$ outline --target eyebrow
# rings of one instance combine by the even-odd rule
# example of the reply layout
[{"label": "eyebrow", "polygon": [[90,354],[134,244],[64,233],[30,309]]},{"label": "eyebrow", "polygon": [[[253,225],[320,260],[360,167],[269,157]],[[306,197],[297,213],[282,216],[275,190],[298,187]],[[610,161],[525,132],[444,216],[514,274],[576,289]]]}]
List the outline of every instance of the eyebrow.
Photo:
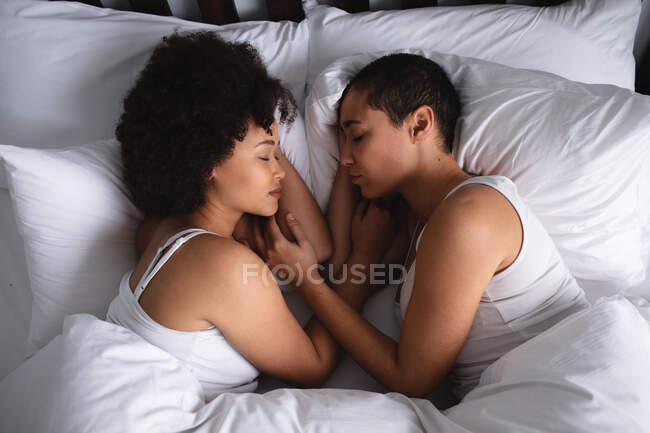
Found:
[{"label": "eyebrow", "polygon": [[257,147],[261,145],[275,145],[275,141],[271,140],[265,140],[256,144],[255,147]]},{"label": "eyebrow", "polygon": [[363,122],[356,120],[348,120],[342,123],[343,127],[343,128],[347,128],[352,124],[359,124]]}]

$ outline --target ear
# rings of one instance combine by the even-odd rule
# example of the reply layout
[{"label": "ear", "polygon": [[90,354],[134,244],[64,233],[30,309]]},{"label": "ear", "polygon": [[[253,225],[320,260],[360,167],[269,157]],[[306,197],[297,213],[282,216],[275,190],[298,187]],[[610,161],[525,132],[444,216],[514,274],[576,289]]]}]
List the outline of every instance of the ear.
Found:
[{"label": "ear", "polygon": [[212,182],[216,177],[216,166],[214,166],[211,171],[208,177],[208,181]]},{"label": "ear", "polygon": [[414,110],[411,115],[410,135],[415,142],[422,141],[428,139],[435,130],[436,125],[435,122],[435,116],[431,107],[427,105],[422,105]]},{"label": "ear", "polygon": [[208,176],[207,183],[208,181],[209,188],[215,188],[218,180],[221,178],[220,173],[219,166],[215,165]]}]

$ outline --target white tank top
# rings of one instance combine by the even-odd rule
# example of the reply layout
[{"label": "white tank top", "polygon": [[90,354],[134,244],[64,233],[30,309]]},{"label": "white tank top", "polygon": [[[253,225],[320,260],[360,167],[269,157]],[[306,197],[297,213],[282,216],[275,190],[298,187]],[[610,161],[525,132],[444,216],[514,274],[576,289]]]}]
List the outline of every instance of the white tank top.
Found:
[{"label": "white tank top", "polygon": [[[171,237],[157,252],[154,258],[140,280],[133,293],[128,283],[133,270],[128,271],[122,278],[117,296],[110,304],[106,319],[111,322],[123,326],[179,359],[197,378],[203,387],[207,402],[224,392],[253,392],[257,387],[258,370],[229,344],[221,332],[214,326],[200,331],[181,331],[168,328],[153,320],[144,310],[138,301],[149,282],[176,250],[184,243],[193,237],[205,233],[218,234],[197,228],[192,228],[180,232]],[[162,251],[173,243],[172,247],[158,260]]]},{"label": "white tank top", "polygon": [[[584,293],[564,263],[554,243],[540,222],[521,199],[513,182],[508,177],[495,175],[491,176],[477,176],[466,180],[450,191],[445,198],[463,186],[476,183],[487,185],[497,190],[508,199],[518,213],[523,229],[523,237],[521,249],[514,262],[491,279],[483,293],[468,336],[451,370],[450,378],[454,386],[453,390],[457,397],[461,398],[478,384],[481,373],[492,363],[505,353],[552,326],[569,315],[590,305]],[[399,303],[394,302],[399,321],[403,321],[413,289],[416,261],[414,260],[406,275],[401,289]],[[416,241],[416,251],[423,231],[424,227]]]}]

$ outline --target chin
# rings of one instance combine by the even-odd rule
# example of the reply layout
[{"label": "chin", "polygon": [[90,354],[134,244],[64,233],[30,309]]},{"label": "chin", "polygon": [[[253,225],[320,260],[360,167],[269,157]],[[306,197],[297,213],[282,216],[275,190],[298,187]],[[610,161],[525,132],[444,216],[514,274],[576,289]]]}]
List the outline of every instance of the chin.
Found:
[{"label": "chin", "polygon": [[258,206],[254,208],[250,208],[249,210],[245,210],[244,212],[255,215],[266,217],[273,215],[277,212],[279,207],[276,200],[276,204],[268,204],[265,206]]},{"label": "chin", "polygon": [[372,199],[379,198],[385,195],[376,191],[371,188],[368,188],[367,185],[362,185],[364,186],[360,186],[360,192],[363,197],[367,199]]},{"label": "chin", "polygon": [[267,207],[267,208],[263,210],[263,213],[260,213],[261,215],[266,216],[271,216],[277,213],[279,206],[277,200],[276,200],[274,205],[271,205]]}]

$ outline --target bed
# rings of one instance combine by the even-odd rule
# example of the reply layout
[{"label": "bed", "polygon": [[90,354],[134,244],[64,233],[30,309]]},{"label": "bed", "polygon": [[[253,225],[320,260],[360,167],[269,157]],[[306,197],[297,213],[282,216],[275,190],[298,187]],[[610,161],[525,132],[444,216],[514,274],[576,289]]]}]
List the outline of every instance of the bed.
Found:
[{"label": "bed", "polygon": [[[650,305],[650,156],[650,131],[639,126],[649,117],[650,96],[650,3],[603,1],[523,1],[489,5],[476,1],[222,1],[116,1],[58,2],[19,0],[0,4],[0,51],[4,59],[0,65],[0,144],[36,149],[30,154],[6,147],[0,154],[11,173],[0,173],[0,365],[0,389],[13,394],[0,394],[0,431],[192,431],[436,431],[447,432],[530,431],[650,431]],[[497,85],[527,92],[534,86],[581,101],[590,98],[594,111],[584,114],[585,120],[605,113],[598,106],[613,100],[608,119],[631,134],[617,136],[625,162],[610,151],[598,161],[595,147],[579,161],[639,165],[629,173],[612,169],[601,175],[603,189],[615,182],[626,201],[607,227],[572,222],[567,230],[593,236],[585,242],[567,238],[550,212],[547,221],[567,253],[594,308],[498,360],[469,399],[455,401],[446,380],[424,400],[390,393],[349,358],[344,358],[322,389],[296,390],[270,377],[263,377],[256,394],[228,394],[206,404],[192,378],[170,358],[101,322],[101,295],[82,306],[63,302],[55,317],[46,317],[44,293],[71,276],[57,260],[63,253],[83,264],[86,255],[110,254],[110,260],[92,269],[115,266],[112,278],[134,261],[133,251],[125,248],[141,215],[132,208],[109,209],[96,205],[93,226],[72,203],[81,199],[57,194],[65,183],[80,182],[72,174],[53,180],[63,171],[99,166],[108,176],[115,167],[105,162],[116,154],[105,153],[121,98],[156,41],[173,30],[207,29],[263,46],[270,71],[280,75],[296,97],[302,118],[299,127],[283,133],[292,138],[285,151],[324,208],[337,156],[332,148],[331,105],[348,75],[380,50],[413,49],[451,66],[464,62],[471,67],[459,69],[458,82],[486,80],[482,87],[473,87],[475,100],[488,100]],[[390,303],[396,287],[390,284],[369,300],[363,315],[386,334],[397,340],[400,331]],[[126,227],[109,252],[69,235],[85,225],[106,237],[113,233],[118,220]],[[519,176],[514,167],[488,166],[468,142],[463,163],[485,172]],[[284,297],[301,324],[311,315],[297,293],[287,289]],[[402,42],[419,38],[417,27],[439,41],[431,46]],[[580,257],[580,248],[590,249],[594,240],[612,239],[605,249]],[[82,147],[103,139],[101,150],[59,152],[60,148]],[[494,41],[487,38],[484,30],[499,21],[504,33]],[[592,8],[581,18],[557,8]],[[141,353],[149,368],[136,363],[123,353]],[[125,348],[121,353],[102,352],[101,343]],[[618,381],[630,388],[625,392],[607,392]],[[46,375],[54,365],[67,367],[56,377]],[[575,188],[582,198],[599,191]],[[569,30],[559,24],[563,16],[575,26]],[[39,169],[22,176],[31,160]],[[46,182],[53,201],[43,199]],[[545,194],[531,187],[531,198]],[[603,360],[600,365],[587,362],[589,358]],[[608,137],[595,136],[605,146]],[[599,216],[614,211],[600,208]],[[536,203],[541,213],[547,203]],[[115,380],[110,390],[103,383]],[[50,213],[55,205],[62,213]]]}]

